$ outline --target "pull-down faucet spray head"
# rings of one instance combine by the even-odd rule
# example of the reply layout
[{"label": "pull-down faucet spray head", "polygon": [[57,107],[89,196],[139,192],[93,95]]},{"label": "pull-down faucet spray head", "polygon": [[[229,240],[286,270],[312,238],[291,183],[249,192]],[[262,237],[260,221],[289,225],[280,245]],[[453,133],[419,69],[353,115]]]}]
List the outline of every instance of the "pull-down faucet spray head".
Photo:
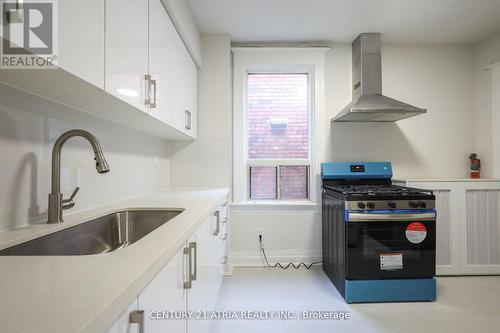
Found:
[{"label": "pull-down faucet spray head", "polygon": [[100,151],[95,153],[96,169],[99,174],[103,174],[109,172],[110,170],[109,166],[102,152],[103,151]]}]

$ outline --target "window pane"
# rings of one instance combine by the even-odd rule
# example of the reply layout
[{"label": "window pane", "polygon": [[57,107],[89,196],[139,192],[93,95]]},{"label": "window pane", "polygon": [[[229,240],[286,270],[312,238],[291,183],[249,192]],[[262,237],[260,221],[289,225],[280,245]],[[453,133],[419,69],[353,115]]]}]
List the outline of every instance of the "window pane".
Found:
[{"label": "window pane", "polygon": [[308,166],[284,166],[280,168],[280,197],[282,200],[291,199],[308,199]]},{"label": "window pane", "polygon": [[250,167],[250,199],[277,199],[277,167]]},{"label": "window pane", "polygon": [[308,106],[308,74],[249,74],[247,85],[247,121],[248,159],[265,158],[282,159],[293,158],[308,158],[309,141]]}]

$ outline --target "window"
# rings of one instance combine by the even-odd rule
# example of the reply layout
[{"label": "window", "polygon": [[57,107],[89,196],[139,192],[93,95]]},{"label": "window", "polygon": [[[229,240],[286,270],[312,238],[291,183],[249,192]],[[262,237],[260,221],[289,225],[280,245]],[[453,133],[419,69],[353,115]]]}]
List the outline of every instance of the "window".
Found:
[{"label": "window", "polygon": [[309,199],[310,140],[310,128],[311,110],[310,95],[311,91],[310,72],[248,72],[246,86],[246,155],[248,174],[248,198],[252,200],[305,200]]},{"label": "window", "polygon": [[233,201],[237,204],[250,209],[279,209],[284,206],[294,206],[294,209],[314,209],[321,196],[318,190],[320,164],[326,160],[326,130],[324,77],[325,73],[325,55],[329,48],[315,47],[233,47],[233,143]]}]

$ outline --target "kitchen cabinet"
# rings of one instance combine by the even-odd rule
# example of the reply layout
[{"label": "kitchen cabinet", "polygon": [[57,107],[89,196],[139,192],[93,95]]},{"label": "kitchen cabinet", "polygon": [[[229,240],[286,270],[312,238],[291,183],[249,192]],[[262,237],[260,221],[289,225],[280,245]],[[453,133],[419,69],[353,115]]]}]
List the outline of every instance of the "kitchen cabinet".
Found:
[{"label": "kitchen cabinet", "polygon": [[[207,309],[207,266],[210,249],[209,250],[208,236],[210,221],[208,217],[200,228],[188,241],[188,248],[192,251],[194,260],[192,271],[191,287],[188,291],[187,308],[197,316],[206,314],[209,309]],[[189,319],[187,323],[187,333],[206,333],[206,320],[194,317]]]},{"label": "kitchen cabinet", "polygon": [[148,0],[106,0],[106,57],[105,90],[110,93],[144,112],[148,111],[146,100],[146,76],[149,72],[148,65],[149,43],[148,39],[149,19]]},{"label": "kitchen cabinet", "polygon": [[176,55],[179,51],[182,42],[161,1],[159,0],[149,0],[149,72],[153,81],[154,86],[151,93],[153,98],[151,109],[151,114],[161,120],[169,124],[173,124],[174,91],[176,63]]},{"label": "kitchen cabinet", "polygon": [[58,48],[58,66],[104,90],[104,64],[105,54],[104,50],[105,22],[105,2],[101,0],[66,0],[58,2],[58,29],[59,33]]},{"label": "kitchen cabinet", "polygon": [[[228,232],[227,224],[228,222],[227,215],[228,217],[227,204],[223,204],[219,208],[211,217],[211,227],[209,231],[209,240],[210,244],[209,249],[209,253],[207,273],[207,309],[215,309],[217,304],[218,296],[220,292],[225,267],[227,260],[227,255],[226,248]],[[207,331],[210,332],[212,321],[207,318]]]},{"label": "kitchen cabinet", "polygon": [[196,115],[198,72],[197,67],[183,43],[161,1],[157,0],[149,0],[149,72],[153,81],[152,97],[154,106],[150,106],[150,114],[192,137],[196,137]]},{"label": "kitchen cabinet", "polygon": [[179,50],[176,60],[176,70],[174,75],[176,83],[174,87],[174,99],[173,122],[173,126],[186,133],[196,138],[197,95],[198,73],[198,69],[196,65],[193,61],[187,50],[182,46]]},{"label": "kitchen cabinet", "polygon": [[479,180],[458,179],[456,180],[416,180],[396,181],[408,186],[433,190],[435,194],[437,215],[436,228],[436,275],[471,275],[500,274],[500,181],[483,179]]},{"label": "kitchen cabinet", "polygon": [[[228,222],[227,204],[223,203],[205,219],[203,223],[193,235],[181,246],[177,252],[138,296],[136,300],[128,307],[106,333],[161,333],[165,332],[206,333],[210,331],[210,319],[202,317],[215,309],[222,282],[227,255],[226,251],[227,227]],[[136,311],[143,311],[145,332],[137,332],[139,325],[130,323],[130,313]],[[180,319],[171,319],[159,318],[165,313],[179,315],[191,313],[196,317]]]},{"label": "kitchen cabinet", "polygon": [[[87,0],[65,0],[58,3],[58,68],[50,71],[16,71],[2,70],[1,82],[19,89],[72,107],[74,111],[93,115],[167,140],[190,140],[196,137],[198,68],[191,57],[161,0]],[[66,119],[67,112],[46,112],[47,116]],[[32,109],[38,115],[40,110]]]},{"label": "kitchen cabinet", "polygon": [[106,333],[141,333],[139,330],[139,325],[134,323],[130,323],[130,314],[133,312],[138,310],[138,304],[136,298],[123,312],[115,322],[108,330]]},{"label": "kitchen cabinet", "polygon": [[[175,255],[169,262],[157,275],[154,279],[141,293],[138,298],[138,308],[144,311],[147,315],[153,311],[174,311],[181,314],[187,311],[187,299],[188,289],[185,288],[184,282],[188,281],[187,256],[185,252],[186,244],[179,249]],[[186,321],[173,319],[153,319],[147,316],[145,320],[146,333],[177,332],[186,332]]]}]

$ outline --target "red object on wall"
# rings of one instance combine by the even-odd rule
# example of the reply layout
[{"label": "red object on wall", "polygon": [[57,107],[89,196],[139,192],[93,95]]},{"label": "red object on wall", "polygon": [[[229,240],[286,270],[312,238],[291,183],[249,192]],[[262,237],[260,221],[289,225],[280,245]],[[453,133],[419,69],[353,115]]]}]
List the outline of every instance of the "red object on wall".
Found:
[{"label": "red object on wall", "polygon": [[470,163],[470,178],[480,178],[480,172],[481,166],[480,159],[477,158],[477,154],[473,153],[469,155]]}]

